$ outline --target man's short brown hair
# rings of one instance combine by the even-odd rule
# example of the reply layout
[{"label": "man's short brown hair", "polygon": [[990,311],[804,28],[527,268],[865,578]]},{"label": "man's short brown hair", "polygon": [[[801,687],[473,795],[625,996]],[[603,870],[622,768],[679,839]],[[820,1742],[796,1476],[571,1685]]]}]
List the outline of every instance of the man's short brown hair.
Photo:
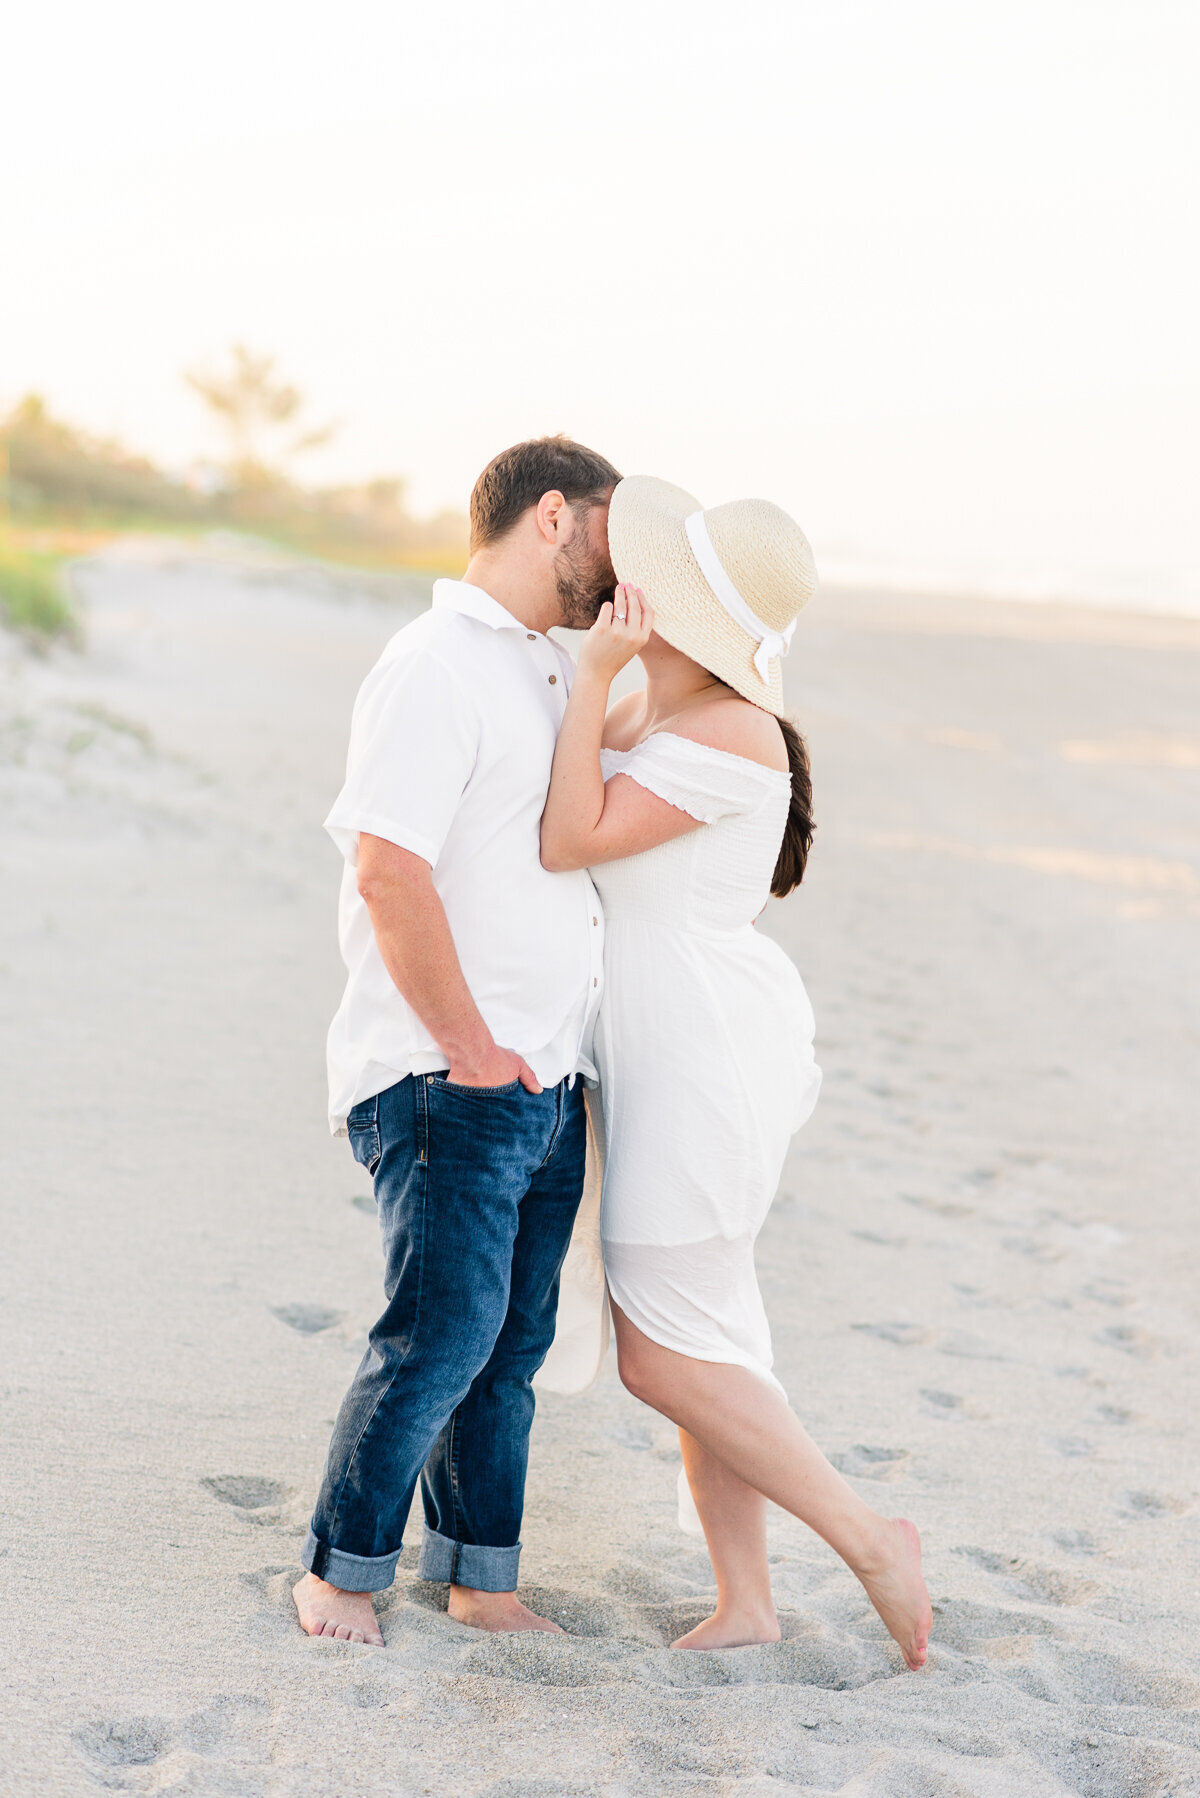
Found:
[{"label": "man's short brown hair", "polygon": [[600,504],[622,477],[605,458],[561,434],[519,443],[498,454],[478,478],[470,500],[470,547],[473,552],[502,538],[528,509],[536,505],[545,493],[558,490],[570,504]]}]

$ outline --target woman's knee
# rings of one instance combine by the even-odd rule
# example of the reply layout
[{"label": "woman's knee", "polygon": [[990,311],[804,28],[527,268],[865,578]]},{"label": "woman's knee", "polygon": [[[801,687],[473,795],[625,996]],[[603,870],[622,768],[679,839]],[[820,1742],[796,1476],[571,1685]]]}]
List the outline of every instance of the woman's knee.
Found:
[{"label": "woman's knee", "polygon": [[642,1402],[655,1408],[660,1387],[653,1351],[638,1343],[626,1341],[618,1343],[618,1369],[621,1380],[627,1391]]}]

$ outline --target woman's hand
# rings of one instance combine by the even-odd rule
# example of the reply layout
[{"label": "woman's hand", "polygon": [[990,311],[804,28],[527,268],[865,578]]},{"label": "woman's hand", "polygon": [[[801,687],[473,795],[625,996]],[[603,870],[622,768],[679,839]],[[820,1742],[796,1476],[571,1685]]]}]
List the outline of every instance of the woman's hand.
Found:
[{"label": "woman's hand", "polygon": [[581,646],[578,661],[579,672],[610,682],[644,647],[653,630],[654,614],[640,589],[624,583],[616,589],[614,601],[605,603]]}]

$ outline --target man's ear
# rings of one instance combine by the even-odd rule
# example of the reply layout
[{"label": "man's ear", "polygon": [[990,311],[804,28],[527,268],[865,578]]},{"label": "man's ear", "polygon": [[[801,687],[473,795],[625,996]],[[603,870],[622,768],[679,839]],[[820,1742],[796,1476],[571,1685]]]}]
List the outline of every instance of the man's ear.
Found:
[{"label": "man's ear", "polygon": [[535,508],[535,523],[539,534],[548,544],[558,544],[565,517],[569,509],[564,495],[558,490],[550,490],[542,496]]}]

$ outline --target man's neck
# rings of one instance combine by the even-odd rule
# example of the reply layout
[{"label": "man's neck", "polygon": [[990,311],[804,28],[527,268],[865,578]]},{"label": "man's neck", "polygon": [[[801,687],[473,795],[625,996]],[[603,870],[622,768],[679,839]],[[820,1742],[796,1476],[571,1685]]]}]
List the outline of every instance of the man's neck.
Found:
[{"label": "man's neck", "polygon": [[556,591],[552,586],[546,591],[544,571],[530,569],[522,559],[505,554],[479,550],[472,556],[461,579],[480,588],[528,629],[543,633],[562,622],[562,607]]}]

